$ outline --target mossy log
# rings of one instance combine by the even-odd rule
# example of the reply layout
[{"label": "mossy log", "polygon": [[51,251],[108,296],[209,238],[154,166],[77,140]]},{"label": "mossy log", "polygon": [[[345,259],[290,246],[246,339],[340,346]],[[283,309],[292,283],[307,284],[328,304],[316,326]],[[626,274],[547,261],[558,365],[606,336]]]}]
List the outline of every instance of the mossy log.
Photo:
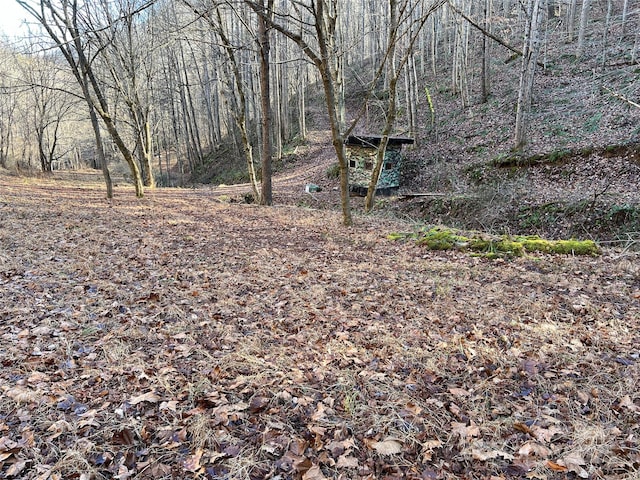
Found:
[{"label": "mossy log", "polygon": [[467,251],[489,257],[498,257],[521,256],[527,253],[540,252],[550,254],[590,255],[600,255],[600,248],[593,240],[549,240],[534,236],[506,236],[498,237],[476,232],[468,234],[444,227],[433,227],[413,233],[394,233],[388,236],[390,240],[410,239],[431,250],[456,250]]}]

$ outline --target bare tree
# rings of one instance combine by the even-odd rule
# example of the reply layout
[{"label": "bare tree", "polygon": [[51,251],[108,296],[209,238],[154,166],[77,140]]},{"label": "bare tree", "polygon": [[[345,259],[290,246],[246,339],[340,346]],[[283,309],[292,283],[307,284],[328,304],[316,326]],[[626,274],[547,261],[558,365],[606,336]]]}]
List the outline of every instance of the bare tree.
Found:
[{"label": "bare tree", "polygon": [[586,31],[588,25],[591,0],[583,0],[582,5],[581,11],[579,28],[578,35],[578,40],[576,50],[576,58],[580,59],[584,52],[584,47]]},{"label": "bare tree", "polygon": [[[99,79],[93,63],[94,55],[102,51],[92,51],[92,46],[87,36],[97,28],[88,19],[89,12],[85,11],[92,5],[80,5],[78,0],[60,0],[55,3],[51,0],[39,0],[39,4],[35,4],[28,0],[16,0],[31,16],[39,22],[67,62],[82,91],[83,96],[89,107],[97,113],[105,125],[113,141],[129,166],[136,191],[136,196],[141,197],[145,194],[140,169],[131,150],[127,147],[126,142],[111,112],[111,106],[106,95],[103,84]],[[102,166],[109,197],[111,179],[105,162]],[[147,3],[136,11],[142,11],[151,4]],[[96,142],[99,134],[96,130]],[[80,9],[85,6],[85,10]]]},{"label": "bare tree", "polygon": [[523,50],[521,71],[516,114],[515,131],[515,150],[522,151],[526,143],[527,116],[530,109],[533,89],[535,71],[537,64],[537,57],[540,49],[539,28],[541,13],[540,4],[540,0],[528,0],[526,14],[526,25]]},{"label": "bare tree", "polygon": [[132,153],[136,156],[144,185],[148,187],[155,187],[155,181],[152,170],[153,146],[151,131],[151,106],[150,102],[151,80],[154,74],[152,63],[152,44],[154,37],[146,34],[145,29],[154,24],[148,16],[144,19],[145,25],[141,25],[137,18],[140,12],[138,3],[134,0],[119,0],[112,2],[101,0],[98,7],[92,9],[87,17],[89,25],[87,36],[99,53],[95,59],[105,65],[110,77],[110,82],[116,93],[124,101],[126,118],[132,133],[133,141]]},{"label": "bare tree", "polygon": [[273,8],[273,0],[268,0],[268,4],[263,0],[259,0],[259,4],[262,14],[258,15],[258,35],[257,39],[259,47],[261,116],[262,138],[261,163],[262,170],[260,203],[264,205],[272,205],[272,197],[272,124],[271,92],[270,73],[270,62],[269,58],[270,48],[269,30],[268,26],[267,17],[269,13]]},{"label": "bare tree", "polygon": [[[382,131],[382,135],[365,201],[365,210],[370,211],[373,207],[375,192],[384,162],[384,158],[390,134],[395,126],[397,115],[397,86],[400,74],[411,57],[416,42],[422,29],[432,13],[443,5],[445,1],[424,2],[420,0],[415,2],[411,0],[389,0],[390,19],[387,48],[383,63],[386,64],[389,80],[388,97],[386,111],[386,120]],[[396,53],[400,46],[404,41],[404,50],[400,58],[396,59]],[[413,16],[416,11],[420,13],[417,17]]]},{"label": "bare tree", "polygon": [[77,107],[77,98],[65,92],[62,72],[51,55],[31,56],[25,61],[19,63],[21,75],[22,87],[29,94],[30,100],[30,119],[36,139],[36,147],[41,170],[46,173],[51,172],[57,161],[67,153],[64,148],[70,149],[70,145],[62,145],[61,130],[62,125],[69,113]]},{"label": "bare tree", "polygon": [[18,102],[14,80],[8,75],[12,68],[9,64],[10,57],[9,52],[2,50],[0,53],[0,60],[2,68],[0,72],[0,167],[7,168],[9,163],[10,146],[11,146]]}]

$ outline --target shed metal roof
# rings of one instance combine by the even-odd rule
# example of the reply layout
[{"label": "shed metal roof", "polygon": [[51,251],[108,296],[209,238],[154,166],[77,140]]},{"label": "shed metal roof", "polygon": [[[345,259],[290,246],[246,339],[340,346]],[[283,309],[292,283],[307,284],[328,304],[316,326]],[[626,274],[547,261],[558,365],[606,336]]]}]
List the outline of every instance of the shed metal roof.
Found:
[{"label": "shed metal roof", "polygon": [[[382,137],[381,135],[351,135],[346,139],[345,144],[349,146],[361,146],[373,148],[377,148],[380,144]],[[415,139],[407,137],[396,137],[390,136],[388,142],[388,146],[400,146],[404,144],[413,144]]]}]

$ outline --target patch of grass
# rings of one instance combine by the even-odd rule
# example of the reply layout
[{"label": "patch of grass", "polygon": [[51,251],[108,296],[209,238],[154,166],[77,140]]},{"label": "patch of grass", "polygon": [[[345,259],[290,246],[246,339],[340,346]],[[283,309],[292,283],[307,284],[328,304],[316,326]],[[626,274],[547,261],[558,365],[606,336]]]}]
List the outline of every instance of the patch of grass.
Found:
[{"label": "patch of grass", "polygon": [[339,178],[340,174],[340,166],[338,162],[334,162],[331,166],[327,168],[326,174],[327,178],[331,179],[335,179]]},{"label": "patch of grass", "polygon": [[495,237],[475,232],[465,235],[458,231],[444,227],[434,227],[414,233],[405,234],[401,233],[392,233],[388,238],[392,240],[409,239],[415,240],[418,244],[432,250],[455,250],[468,251],[491,258],[518,256],[522,256],[526,253],[539,252],[551,254],[598,255],[600,250],[596,243],[590,240],[547,240],[537,236]]},{"label": "patch of grass", "polygon": [[598,112],[585,121],[584,126],[584,128],[585,132],[589,133],[593,133],[598,130],[603,114],[600,112]]}]

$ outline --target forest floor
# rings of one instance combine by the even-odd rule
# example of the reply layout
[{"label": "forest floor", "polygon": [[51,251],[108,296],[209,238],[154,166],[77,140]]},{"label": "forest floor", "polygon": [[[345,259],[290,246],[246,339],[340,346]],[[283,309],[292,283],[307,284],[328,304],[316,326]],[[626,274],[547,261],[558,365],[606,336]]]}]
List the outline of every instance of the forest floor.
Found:
[{"label": "forest floor", "polygon": [[[158,189],[137,200],[130,187],[118,186],[114,201],[104,200],[104,187],[85,174],[76,182],[68,172],[63,180],[0,176],[0,477],[28,479],[324,479],[627,479],[640,477],[640,259],[637,253],[606,248],[598,257],[530,255],[509,260],[489,260],[458,252],[430,252],[411,242],[392,242],[387,235],[413,226],[381,215],[355,215],[355,227],[344,228],[338,212],[286,205],[269,208],[230,202],[215,189]],[[303,176],[292,182],[291,192],[300,191]],[[313,200],[314,196],[300,193],[297,202]]]}]

